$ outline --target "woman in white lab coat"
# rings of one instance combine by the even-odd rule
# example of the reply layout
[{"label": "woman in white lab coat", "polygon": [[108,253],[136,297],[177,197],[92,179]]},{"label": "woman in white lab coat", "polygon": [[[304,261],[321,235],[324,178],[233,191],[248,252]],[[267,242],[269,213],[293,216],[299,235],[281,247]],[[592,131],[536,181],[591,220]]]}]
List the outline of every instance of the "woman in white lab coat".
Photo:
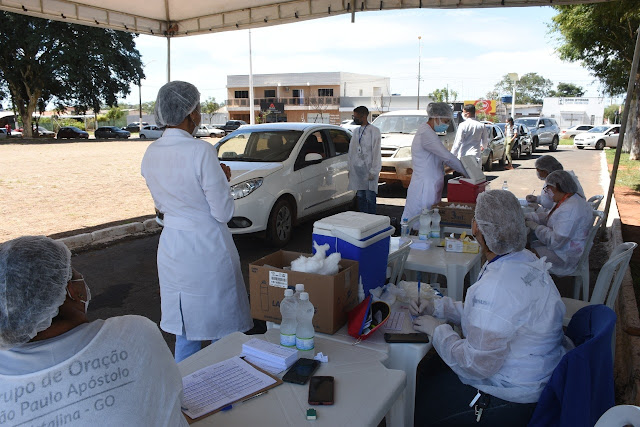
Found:
[{"label": "woman in white lab coat", "polygon": [[[535,161],[535,166],[538,179],[543,180],[544,181],[549,174],[557,170],[564,170],[562,164],[554,157],[550,155],[543,155]],[[528,203],[535,204],[540,204],[543,209],[539,212],[547,212],[554,207],[554,202],[548,194],[541,192],[541,196],[529,195],[525,196]],[[576,184],[577,188],[576,193],[586,199],[583,189],[577,177],[574,172],[569,170],[568,172],[572,177]],[[535,206],[537,211],[539,207]]]},{"label": "woman in white lab coat", "polygon": [[236,331],[246,331],[252,327],[247,294],[241,271],[239,256],[227,224],[234,212],[234,203],[228,182],[229,168],[219,163],[214,147],[207,142],[192,137],[200,122],[199,93],[195,86],[185,82],[175,81],[166,84],[159,91],[155,108],[156,125],[165,128],[164,135],[149,146],[142,161],[142,172],[157,208],[163,215],[164,227],[160,239],[157,258],[162,310],[161,329],[176,335],[175,357],[178,362],[201,349],[201,341],[216,340]]},{"label": "woman in white lab coat", "polygon": [[440,102],[438,103],[430,103],[427,108],[428,118],[427,122],[419,126],[412,143],[411,151],[413,172],[407,193],[405,209],[401,217],[409,220],[413,217],[420,214],[424,208],[430,208],[435,204],[441,201],[441,196],[444,183],[444,163],[466,177],[467,173],[459,159],[458,159],[446,149],[434,129],[441,127],[446,127],[453,118],[451,107],[446,103]]}]

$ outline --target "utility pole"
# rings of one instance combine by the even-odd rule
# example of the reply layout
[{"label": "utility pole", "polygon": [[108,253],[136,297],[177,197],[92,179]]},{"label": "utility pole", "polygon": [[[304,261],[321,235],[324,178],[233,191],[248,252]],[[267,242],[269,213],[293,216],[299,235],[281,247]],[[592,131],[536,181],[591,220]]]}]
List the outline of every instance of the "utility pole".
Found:
[{"label": "utility pole", "polygon": [[418,69],[418,80],[417,101],[417,108],[419,111],[420,107],[420,91],[421,71],[421,36],[418,36],[419,44],[419,48]]}]

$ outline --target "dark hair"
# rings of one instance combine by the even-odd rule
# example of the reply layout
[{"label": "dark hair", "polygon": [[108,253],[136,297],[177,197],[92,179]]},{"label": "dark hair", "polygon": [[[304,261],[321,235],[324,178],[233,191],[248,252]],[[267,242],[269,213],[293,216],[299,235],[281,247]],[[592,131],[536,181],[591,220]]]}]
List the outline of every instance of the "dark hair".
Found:
[{"label": "dark hair", "polygon": [[475,116],[476,112],[476,109],[474,105],[472,104],[468,104],[463,107],[463,110],[468,113],[472,116]]},{"label": "dark hair", "polygon": [[514,119],[511,117],[510,116],[507,120],[507,122],[512,124],[513,126],[514,122]]},{"label": "dark hair", "polygon": [[369,115],[369,111],[367,107],[365,106],[358,106],[353,110],[354,112],[355,113],[367,116]]}]

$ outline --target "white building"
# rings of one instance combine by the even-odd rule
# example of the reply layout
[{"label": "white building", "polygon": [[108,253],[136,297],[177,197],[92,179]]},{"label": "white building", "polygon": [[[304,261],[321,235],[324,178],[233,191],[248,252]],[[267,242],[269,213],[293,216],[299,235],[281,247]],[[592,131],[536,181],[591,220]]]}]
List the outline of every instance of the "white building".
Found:
[{"label": "white building", "polygon": [[542,110],[542,115],[545,117],[555,118],[561,128],[566,128],[580,124],[584,124],[599,125],[603,123],[605,103],[605,98],[599,97],[549,97],[544,99]]}]

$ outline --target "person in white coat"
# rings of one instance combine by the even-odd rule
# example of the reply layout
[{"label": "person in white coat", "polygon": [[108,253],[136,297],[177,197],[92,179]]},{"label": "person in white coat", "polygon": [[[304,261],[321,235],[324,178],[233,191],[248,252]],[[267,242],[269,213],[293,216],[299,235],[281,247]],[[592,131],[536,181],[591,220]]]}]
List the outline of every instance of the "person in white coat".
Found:
[{"label": "person in white coat", "polygon": [[483,123],[479,122],[475,119],[476,110],[474,105],[468,104],[463,107],[463,117],[466,119],[458,127],[455,139],[451,151],[453,155],[460,159],[464,156],[475,156],[479,166],[481,161],[482,152],[488,145],[487,129]]},{"label": "person in white coat", "polygon": [[162,310],[161,329],[176,336],[175,357],[178,362],[201,349],[201,341],[214,341],[236,331],[246,331],[252,327],[247,294],[241,271],[239,256],[227,224],[234,214],[234,203],[228,182],[229,168],[219,163],[216,151],[211,144],[193,137],[201,120],[199,109],[199,93],[196,87],[186,82],[174,81],[166,84],[159,90],[155,106],[156,125],[164,129],[163,136],[149,146],[143,158],[141,170],[158,211],[163,215],[164,227],[159,242],[157,258]]},{"label": "person in white coat", "polygon": [[407,191],[406,202],[402,217],[408,220],[421,213],[423,209],[431,207],[441,201],[444,182],[444,163],[464,176],[468,176],[466,171],[460,160],[450,153],[444,146],[434,128],[447,125],[453,118],[451,107],[446,103],[440,102],[438,103],[431,103],[427,106],[428,120],[419,126],[411,146],[412,165],[413,171],[410,184]]},{"label": "person in white coat", "polygon": [[0,244],[0,393],[2,404],[0,424],[56,426],[69,425],[95,426],[108,425],[139,426],[189,426],[181,411],[182,379],[177,366],[157,326],[150,320],[140,316],[122,316],[90,322],[86,316],[91,296],[90,290],[82,275],[71,267],[71,252],[64,244],[43,236],[24,236]]},{"label": "person in white coat", "polygon": [[[536,159],[535,166],[538,179],[543,180],[544,181],[549,174],[557,170],[564,170],[562,164],[554,157],[550,155],[544,155]],[[536,205],[540,204],[542,208],[541,212],[548,211],[553,208],[554,203],[550,196],[542,191],[540,196],[530,195],[526,195],[526,200],[537,209],[541,209]],[[567,171],[575,181],[577,188],[576,194],[580,195],[582,198],[586,198],[582,187],[576,175],[573,171]]]},{"label": "person in white coat", "polygon": [[359,106],[353,110],[354,124],[361,126],[354,130],[350,143],[348,152],[349,190],[356,190],[359,211],[376,215],[376,197],[378,190],[378,181],[381,168],[381,134],[379,129],[368,122],[369,110],[364,106]]},{"label": "person in white coat", "polygon": [[[419,317],[414,320],[414,329],[430,336],[437,355],[425,361],[423,371],[430,377],[417,392],[416,419],[422,418],[417,412],[425,411],[426,425],[464,425],[515,426],[526,425],[532,414],[541,393],[556,366],[565,353],[562,322],[566,310],[558,291],[548,272],[550,265],[525,248],[527,232],[521,207],[516,197],[508,191],[492,190],[479,194],[471,231],[478,241],[487,260],[481,270],[477,282],[468,289],[464,303],[447,297],[411,302],[410,313]],[[456,332],[444,321],[461,326],[462,336]],[[485,406],[476,425],[478,404]]]},{"label": "person in white coat", "polygon": [[538,240],[531,242],[531,249],[541,257],[546,257],[548,261],[552,263],[551,273],[561,276],[568,274],[574,271],[585,247],[586,239],[593,222],[593,210],[583,197],[577,194],[578,189],[572,176],[569,172],[562,170],[551,172],[546,178],[543,192],[554,202],[553,208],[548,212],[539,210],[525,215],[527,225],[534,233]]}]

